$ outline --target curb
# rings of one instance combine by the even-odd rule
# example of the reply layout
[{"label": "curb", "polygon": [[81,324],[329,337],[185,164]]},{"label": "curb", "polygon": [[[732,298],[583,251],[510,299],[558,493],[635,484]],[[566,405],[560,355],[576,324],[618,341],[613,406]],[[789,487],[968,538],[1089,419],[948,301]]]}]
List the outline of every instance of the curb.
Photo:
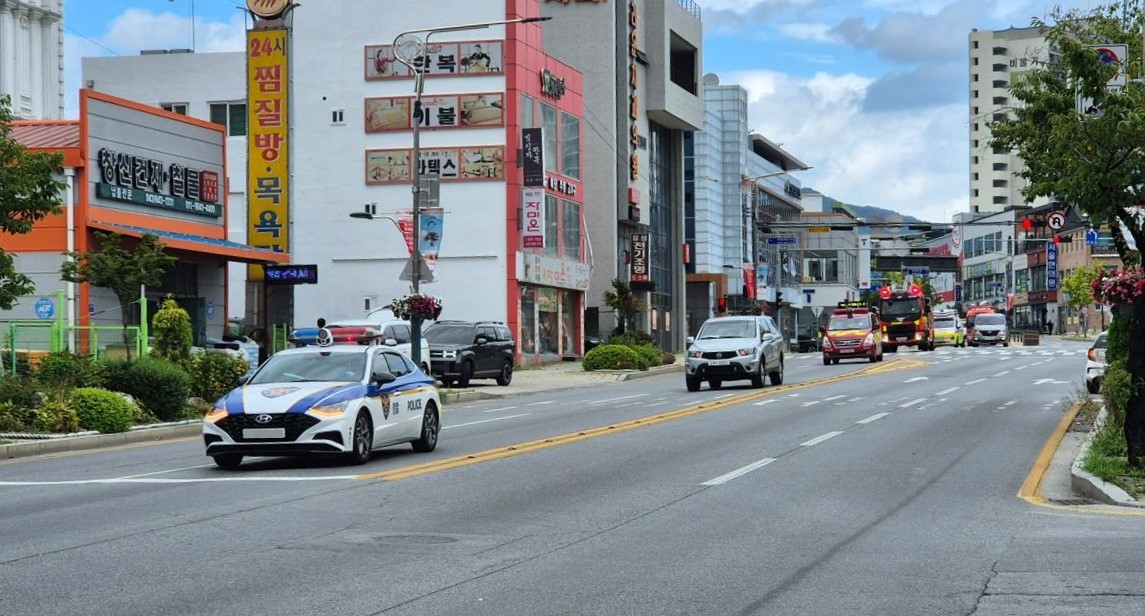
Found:
[{"label": "curb", "polygon": [[[512,391],[501,393],[492,393],[497,390],[487,391],[480,389],[465,389],[439,391],[439,395],[443,403],[451,403],[501,399],[536,393],[541,390]],[[614,374],[617,382],[621,382],[663,374],[683,371],[684,367],[680,362],[664,366],[660,366],[641,371],[608,370],[596,371],[597,374]],[[587,383],[574,382],[568,385],[547,387],[542,391],[558,391],[592,386],[600,383]]]},{"label": "curb", "polygon": [[1145,504],[1135,499],[1118,486],[1107,482],[1083,470],[1082,463],[1090,448],[1093,439],[1104,423],[1107,409],[1103,406],[1094,424],[1086,438],[1083,442],[1071,467],[1071,489],[1076,493],[1105,504],[1135,508],[1145,508]]},{"label": "curb", "polygon": [[190,420],[181,423],[141,427],[124,433],[104,434],[0,444],[0,460],[26,457],[38,455],[86,450],[138,443],[167,441],[197,436],[202,433],[202,424],[200,420]]}]

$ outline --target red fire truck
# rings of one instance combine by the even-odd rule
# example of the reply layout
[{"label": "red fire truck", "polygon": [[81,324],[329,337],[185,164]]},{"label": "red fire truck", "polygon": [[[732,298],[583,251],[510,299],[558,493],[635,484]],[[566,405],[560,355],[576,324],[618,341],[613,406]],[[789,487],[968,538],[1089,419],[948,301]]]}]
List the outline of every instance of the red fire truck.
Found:
[{"label": "red fire truck", "polygon": [[882,329],[884,351],[895,352],[900,347],[915,347],[922,351],[934,350],[934,335],[929,303],[920,285],[911,283],[910,285],[891,285],[882,287],[879,292],[879,316]]}]

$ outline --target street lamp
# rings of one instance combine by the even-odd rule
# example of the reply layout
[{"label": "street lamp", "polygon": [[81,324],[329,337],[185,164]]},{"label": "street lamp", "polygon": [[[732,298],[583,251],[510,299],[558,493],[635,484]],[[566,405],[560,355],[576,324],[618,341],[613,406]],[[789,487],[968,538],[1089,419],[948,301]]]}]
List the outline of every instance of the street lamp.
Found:
[{"label": "street lamp", "polygon": [[[411,266],[411,287],[413,295],[419,294],[422,256],[420,242],[420,218],[421,202],[420,127],[422,123],[422,97],[426,65],[424,61],[431,36],[436,33],[453,32],[488,28],[492,26],[547,21],[552,17],[531,17],[516,19],[475,23],[405,31],[398,34],[393,41],[394,58],[411,69],[415,79],[415,92],[413,114],[411,163],[412,219],[411,223],[415,236],[412,243]],[[411,316],[411,359],[415,365],[421,365],[421,317]],[[366,218],[364,211],[355,217]]]},{"label": "street lamp", "polygon": [[[750,190],[750,206],[752,224],[751,245],[752,253],[750,262],[752,266],[752,275],[757,278],[756,283],[758,285],[758,275],[761,234],[761,216],[758,203],[758,188],[756,184],[757,180],[786,175],[794,172],[808,170],[814,168],[811,166],[805,166],[800,168],[781,170],[753,176],[741,177],[740,184],[741,194],[747,194]],[[776,290],[778,294],[782,284],[782,269],[780,260],[776,259],[774,265],[777,275]],[[753,301],[759,301],[754,298],[749,298]],[[778,313],[776,316],[778,324]]]},{"label": "street lamp", "polygon": [[[191,26],[192,41],[191,49],[194,53],[196,46],[195,23],[195,0],[190,0],[190,16]],[[169,4],[175,2],[175,0],[168,0]]]}]

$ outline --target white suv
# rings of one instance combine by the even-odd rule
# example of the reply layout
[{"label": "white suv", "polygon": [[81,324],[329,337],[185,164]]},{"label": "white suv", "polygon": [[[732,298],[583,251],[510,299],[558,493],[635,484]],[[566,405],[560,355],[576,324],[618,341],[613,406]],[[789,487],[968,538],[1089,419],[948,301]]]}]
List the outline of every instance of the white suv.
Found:
[{"label": "white suv", "polygon": [[784,361],[782,348],[783,338],[773,320],[767,316],[730,316],[711,318],[704,322],[696,336],[688,338],[689,347],[685,359],[685,376],[687,389],[693,392],[699,390],[702,381],[707,380],[711,389],[719,389],[724,381],[737,380],[750,380],[753,387],[759,388],[764,386],[764,377],[769,378],[772,385],[780,385],[783,380]]},{"label": "white suv", "polygon": [[[392,313],[388,311],[374,311],[364,318],[331,319],[327,327],[368,327],[376,330],[381,336],[382,345],[392,346],[407,357],[411,357],[412,349],[411,326],[409,321],[397,319]],[[423,334],[420,341],[421,352],[420,356],[422,369],[426,374],[430,374],[430,352],[428,342],[424,335],[425,325],[423,323]]]}]

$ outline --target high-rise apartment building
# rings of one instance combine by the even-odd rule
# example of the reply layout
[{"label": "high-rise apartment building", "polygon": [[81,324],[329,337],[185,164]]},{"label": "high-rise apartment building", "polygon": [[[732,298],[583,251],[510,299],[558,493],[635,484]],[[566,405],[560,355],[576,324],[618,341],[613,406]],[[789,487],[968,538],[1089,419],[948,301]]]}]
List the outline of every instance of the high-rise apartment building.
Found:
[{"label": "high-rise apartment building", "polygon": [[[1009,87],[1022,73],[1045,63],[1049,58],[1049,48],[1045,39],[1036,28],[1011,28],[1006,30],[990,31],[972,30],[969,37],[969,141],[970,212],[984,214],[1003,211],[1007,206],[1024,204],[1022,191],[1026,184],[1018,175],[1022,168],[1022,161],[1015,153],[992,147],[989,123],[1004,118],[1008,107],[1016,103],[1010,95]],[[1033,204],[1038,206],[1048,200],[1040,200]]]},{"label": "high-rise apartment building", "polygon": [[9,96],[13,115],[17,119],[60,119],[64,113],[63,78],[63,0],[0,0],[0,96]]}]

